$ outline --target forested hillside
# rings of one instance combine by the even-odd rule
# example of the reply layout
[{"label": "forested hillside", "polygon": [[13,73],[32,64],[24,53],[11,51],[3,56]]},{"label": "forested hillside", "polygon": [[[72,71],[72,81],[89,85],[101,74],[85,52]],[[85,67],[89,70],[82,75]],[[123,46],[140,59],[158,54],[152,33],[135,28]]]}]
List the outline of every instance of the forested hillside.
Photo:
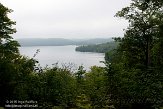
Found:
[{"label": "forested hillside", "polygon": [[83,41],[79,41],[75,44],[78,45],[89,45],[100,44],[110,42],[114,40],[111,38],[94,38],[92,39],[88,39]]},{"label": "forested hillside", "polygon": [[39,38],[26,38],[22,39],[17,39],[17,40],[20,44],[22,46],[58,46],[71,45],[75,45],[76,44],[75,41],[69,40],[70,39],[56,38],[51,38],[45,39],[41,38],[43,39]]},{"label": "forested hillside", "polygon": [[105,53],[112,50],[116,49],[117,45],[118,47],[118,42],[107,42],[107,43],[92,45],[85,45],[76,47],[75,51],[76,49],[76,51],[85,52],[92,52]]},{"label": "forested hillside", "polygon": [[88,39],[84,39],[78,40],[72,39],[56,38],[41,38],[43,39],[39,38],[25,38],[23,39],[16,39],[20,44],[22,46],[58,46],[73,45],[88,45],[99,44],[111,41],[113,40],[110,38],[100,38]]},{"label": "forested hillside", "polygon": [[119,43],[116,49],[113,51],[106,53],[105,67],[92,66],[90,71],[86,72],[82,66],[79,66],[78,71],[71,71],[70,67],[60,68],[56,64],[51,68],[47,67],[43,68],[40,66],[38,61],[34,59],[38,52],[31,58],[25,57],[20,54],[18,50],[19,45],[17,41],[13,40],[11,35],[17,31],[13,28],[16,23],[10,19],[7,15],[13,11],[0,4],[0,108],[29,108],[52,109],[162,109],[163,105],[163,49],[162,51],[163,43],[163,4],[162,0],[133,0],[129,7],[124,7],[121,11],[117,12],[116,16],[125,19],[129,22],[129,26],[125,31],[123,38],[118,38],[114,39]]}]

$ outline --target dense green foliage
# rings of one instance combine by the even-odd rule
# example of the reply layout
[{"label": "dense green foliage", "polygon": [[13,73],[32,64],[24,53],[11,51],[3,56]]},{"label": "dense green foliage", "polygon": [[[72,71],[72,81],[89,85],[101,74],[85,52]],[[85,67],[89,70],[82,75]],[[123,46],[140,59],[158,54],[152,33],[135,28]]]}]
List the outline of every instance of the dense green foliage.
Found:
[{"label": "dense green foliage", "polygon": [[[110,64],[107,66],[109,67],[108,72],[111,76],[113,80],[111,80],[113,85],[112,90],[114,91],[110,91],[110,98],[113,102],[116,108],[122,108],[145,109],[149,109],[162,106],[163,102],[163,85],[162,87],[163,81],[163,62],[162,60],[163,56],[161,48],[163,43],[163,33],[162,35],[163,27],[162,29],[163,23],[163,13],[162,15],[163,10],[162,6],[156,6],[155,2],[149,2],[134,0],[129,7],[124,8],[115,15],[124,18],[128,20],[130,24],[126,31],[126,32],[123,38],[115,38],[120,44],[117,49],[114,53],[106,53]],[[148,4],[148,6],[144,8],[144,4]]]},{"label": "dense green foliage", "polygon": [[[105,53],[105,63],[106,67],[102,67],[92,66],[88,73],[81,65],[77,71],[71,71],[68,67],[60,68],[56,65],[51,68],[46,67],[42,68],[37,65],[37,61],[32,58],[31,59],[20,55],[18,49],[19,44],[9,36],[17,31],[12,26],[16,24],[8,18],[7,14],[12,11],[0,4],[0,107],[5,107],[9,104],[23,105],[20,103],[10,103],[14,100],[19,101],[27,101],[34,100],[37,108],[46,109],[66,109],[64,108],[73,109],[122,109],[157,109],[163,106],[163,53],[162,49],[163,45],[163,6],[161,1],[157,0],[133,0],[130,6],[123,9],[116,14],[117,17],[122,17],[129,21],[130,25],[127,29],[123,38],[115,38],[118,44],[116,49],[112,50],[108,49],[109,51]],[[112,43],[114,48],[115,43]]]},{"label": "dense green foliage", "polygon": [[1,3],[0,5],[0,90],[0,101],[4,101],[5,99],[5,97],[10,97],[8,96],[12,95],[12,89],[14,85],[13,82],[14,77],[15,73],[12,73],[10,72],[16,70],[14,65],[17,60],[17,58],[20,56],[16,53],[18,53],[18,44],[17,42],[12,40],[12,38],[9,34],[15,33],[17,31],[13,28],[10,27],[16,23],[12,21],[7,17],[7,15],[6,14],[11,12],[13,10],[10,10],[2,5]]},{"label": "dense green foliage", "polygon": [[117,47],[118,43],[119,42],[107,42],[107,43],[92,45],[85,45],[76,47],[76,51],[85,52],[94,52],[103,53],[113,50]]}]

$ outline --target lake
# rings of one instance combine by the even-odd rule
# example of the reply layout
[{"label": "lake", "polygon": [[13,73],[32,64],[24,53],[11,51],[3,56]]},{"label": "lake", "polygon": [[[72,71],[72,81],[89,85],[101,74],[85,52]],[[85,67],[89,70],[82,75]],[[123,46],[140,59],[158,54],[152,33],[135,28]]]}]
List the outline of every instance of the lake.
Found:
[{"label": "lake", "polygon": [[73,71],[74,70],[78,68],[78,66],[83,65],[86,70],[89,70],[91,66],[95,66],[93,65],[100,66],[104,66],[104,64],[99,61],[104,61],[104,54],[102,53],[83,52],[79,52],[75,51],[76,46],[72,45],[67,45],[69,46],[39,46],[21,47],[19,49],[21,54],[32,58],[38,49],[41,51],[33,58],[37,60],[38,60],[41,66],[44,67],[47,65],[51,67],[52,65],[58,62],[58,66],[62,67],[66,66],[73,67]]}]

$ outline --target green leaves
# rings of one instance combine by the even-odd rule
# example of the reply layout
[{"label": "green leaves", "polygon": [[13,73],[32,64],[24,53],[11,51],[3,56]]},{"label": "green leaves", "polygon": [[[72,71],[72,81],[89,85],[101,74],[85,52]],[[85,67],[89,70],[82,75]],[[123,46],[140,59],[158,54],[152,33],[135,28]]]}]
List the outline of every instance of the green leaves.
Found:
[{"label": "green leaves", "polygon": [[[117,17],[123,18],[129,21],[129,25],[125,32],[124,38],[116,38],[120,43],[116,51],[112,53],[106,53],[106,61],[112,63],[109,65],[107,65],[107,70],[108,74],[112,74],[112,78],[114,77],[114,79],[108,79],[112,84],[107,85],[113,89],[112,85],[114,83],[114,91],[109,92],[111,96],[111,100],[116,98],[125,102],[123,103],[113,102],[117,108],[121,108],[124,106],[132,108],[142,108],[147,109],[153,106],[158,107],[156,106],[161,106],[163,96],[161,91],[163,88],[159,86],[162,82],[163,77],[161,72],[163,71],[162,66],[162,58],[163,54],[161,51],[162,41],[162,29],[160,29],[163,22],[162,18],[163,12],[162,4],[161,6],[162,1],[156,0],[157,1],[149,0],[133,0],[130,6],[123,9],[116,14]],[[118,78],[118,83],[115,78]],[[160,3],[161,4],[155,4]]]},{"label": "green leaves", "polygon": [[6,99],[13,99],[14,94],[13,96],[14,89],[17,83],[17,78],[19,73],[16,71],[20,71],[16,68],[21,68],[17,66],[20,63],[17,63],[20,58],[19,52],[18,50],[18,46],[19,46],[18,42],[14,41],[12,37],[11,38],[11,34],[15,33],[17,31],[11,26],[15,25],[15,22],[9,19],[7,14],[13,11],[9,9],[4,6],[0,3],[0,90],[0,105],[3,106],[4,106],[4,101],[5,103]]}]

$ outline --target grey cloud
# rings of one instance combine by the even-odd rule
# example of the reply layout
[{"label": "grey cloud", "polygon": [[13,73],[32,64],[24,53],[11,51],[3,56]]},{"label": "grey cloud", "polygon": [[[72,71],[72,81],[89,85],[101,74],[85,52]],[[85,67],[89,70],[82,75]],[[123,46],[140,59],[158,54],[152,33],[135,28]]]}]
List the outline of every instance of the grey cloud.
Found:
[{"label": "grey cloud", "polygon": [[129,5],[130,1],[131,0],[11,0],[2,0],[2,3],[10,8],[14,10],[14,12],[10,15],[12,19],[16,20],[17,24],[16,28],[17,28],[18,32],[14,35],[16,37],[14,38],[41,37],[57,37],[74,38],[99,37],[103,37],[122,36],[123,34],[123,29],[127,27],[128,23],[125,21],[114,17],[115,13],[123,7]]}]

